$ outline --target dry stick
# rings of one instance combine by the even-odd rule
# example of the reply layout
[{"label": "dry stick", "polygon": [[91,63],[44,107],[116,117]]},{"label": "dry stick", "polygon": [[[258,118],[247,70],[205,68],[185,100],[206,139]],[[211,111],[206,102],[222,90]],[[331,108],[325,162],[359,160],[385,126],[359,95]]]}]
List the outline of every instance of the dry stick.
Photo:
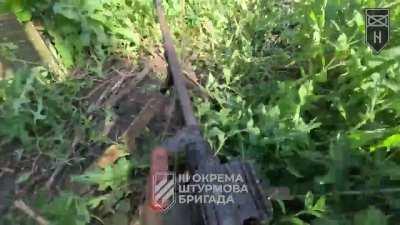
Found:
[{"label": "dry stick", "polygon": [[129,151],[131,152],[135,151],[136,145],[135,140],[145,128],[153,117],[154,117],[156,113],[160,111],[160,107],[162,106],[162,102],[161,99],[153,98],[148,101],[144,107],[129,126],[122,136],[125,141],[127,144]]},{"label": "dry stick", "polygon": [[[48,190],[50,190],[53,185],[55,180],[64,169],[64,168],[67,164],[68,163],[64,162],[63,163],[57,166],[57,167],[49,179],[46,183],[46,185],[45,185]],[[68,159],[72,158],[74,151],[76,147],[82,139],[82,135],[80,130],[78,129],[75,130],[75,135],[71,148],[70,152],[68,156]]]},{"label": "dry stick", "polygon": [[42,225],[49,225],[50,223],[44,218],[36,213],[22,200],[17,200],[13,202],[15,203],[14,204],[15,208],[19,209],[21,211],[31,218],[36,221],[37,224]]},{"label": "dry stick", "polygon": [[136,74],[128,84],[117,93],[114,95],[110,96],[110,98],[103,104],[107,107],[111,107],[115,105],[118,101],[130,92],[132,91],[132,87],[133,89],[137,84],[143,80],[150,71],[150,69],[148,65],[146,65],[146,66],[143,70]]},{"label": "dry stick", "polygon": [[[96,109],[100,108],[100,107],[104,102],[112,93],[111,89],[114,87],[107,87],[106,86],[105,90],[104,90],[96,101],[95,103],[95,107]],[[120,82],[117,82],[121,79],[125,79],[123,77],[121,78],[117,77],[113,77],[110,82],[111,83],[113,83],[113,86],[114,86]]]},{"label": "dry stick", "polygon": [[[119,89],[120,89],[122,85],[128,77],[133,76],[133,75],[128,76],[128,75],[123,74],[120,72],[114,69],[113,70],[113,71],[118,73],[119,76],[115,76],[108,79],[99,86],[103,87],[106,85],[111,83],[113,85],[110,87],[106,87],[105,90],[104,90],[96,101],[95,106],[95,108],[100,108],[100,106],[104,103],[105,99],[106,99],[114,93]],[[93,92],[92,90],[91,93]]]},{"label": "dry stick", "polygon": [[[149,72],[150,70],[148,66],[147,66],[135,76],[129,84],[129,88],[123,89],[119,94],[115,96],[105,103],[106,107],[111,107],[119,100],[131,91],[131,88],[135,86],[141,81],[142,81]],[[51,189],[56,178],[64,169],[67,164],[68,163],[62,163],[62,164],[58,166],[51,176],[46,184],[47,189]],[[70,155],[69,153],[68,158],[71,158],[73,155],[73,151],[81,139],[81,135],[76,135],[75,137],[72,145]],[[106,82],[107,84],[111,82],[113,80],[112,78]],[[110,129],[107,129],[108,132],[111,131],[112,126]],[[109,134],[107,133],[104,135],[106,136]],[[101,86],[103,87],[102,83]]]},{"label": "dry stick", "polygon": [[[49,179],[46,183],[45,187],[49,190],[51,189],[53,185],[55,180],[58,176],[64,169],[64,168],[67,164],[68,163],[64,162],[57,166],[57,167],[54,171]],[[72,155],[72,151],[68,156],[68,158],[71,158],[73,154]]]},{"label": "dry stick", "polygon": [[131,77],[136,76],[136,73],[134,73],[134,70],[130,70],[129,73],[129,74],[122,73],[122,72],[114,68],[112,70],[115,72],[119,75],[123,77]]},{"label": "dry stick", "polygon": [[49,49],[32,22],[27,22],[24,26],[24,30],[28,38],[28,39],[32,44],[38,54],[40,58],[52,71],[57,73],[58,74],[64,74],[61,65],[54,56]]},{"label": "dry stick", "polygon": [[[99,81],[100,83],[95,86],[88,94],[80,98],[82,100],[87,99],[91,97],[97,92],[104,87],[110,83],[112,83],[114,79],[116,78],[112,76],[105,79]],[[118,73],[119,75],[123,74],[113,68],[113,71]],[[104,91],[107,91],[107,87],[106,90]],[[102,96],[104,94],[103,92]]]},{"label": "dry stick", "polygon": [[94,88],[85,96],[79,99],[81,99],[81,100],[90,98],[92,96],[98,91],[112,81],[112,80],[113,79],[109,78],[103,81]]},{"label": "dry stick", "polygon": [[[110,109],[115,105],[116,105],[118,101],[131,92],[134,87],[140,82],[144,79],[149,72],[149,67],[147,67],[138,73],[134,75],[122,75],[122,78],[119,80],[117,82],[111,89],[110,94],[111,96],[104,103],[105,108]],[[103,136],[108,136],[108,135],[111,131],[115,125],[118,118],[115,118],[113,121],[109,122],[105,121],[105,126],[103,132]],[[126,85],[122,88],[121,87],[125,80],[130,77],[133,77],[131,81]]]},{"label": "dry stick", "polygon": [[[116,124],[118,119],[118,114],[117,116],[114,112],[113,115],[111,117],[111,121],[109,121],[108,122],[107,117],[104,122],[104,127],[102,132],[102,136],[105,137],[107,137],[109,135]],[[109,110],[111,109],[109,108],[108,108]]]}]

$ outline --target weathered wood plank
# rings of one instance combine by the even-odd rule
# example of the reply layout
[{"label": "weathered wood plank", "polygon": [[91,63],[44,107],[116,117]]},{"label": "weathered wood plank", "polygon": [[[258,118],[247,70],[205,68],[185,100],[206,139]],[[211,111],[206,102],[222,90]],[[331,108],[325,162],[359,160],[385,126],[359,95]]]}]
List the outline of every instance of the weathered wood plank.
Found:
[{"label": "weathered wood plank", "polygon": [[42,65],[47,66],[54,71],[59,72],[60,70],[56,59],[49,49],[31,21],[23,24],[18,21],[14,15],[4,14],[0,16],[0,45],[11,43],[18,47],[12,52],[16,59],[12,59],[0,54],[0,78],[4,77],[6,70],[15,70],[25,66]]},{"label": "weathered wood plank", "polygon": [[32,44],[34,49],[35,49],[41,60],[41,62],[48,66],[52,70],[54,71],[58,71],[58,63],[57,63],[55,58],[48,48],[44,41],[36,29],[32,22],[29,22],[24,25],[24,30],[26,34],[28,39]]}]

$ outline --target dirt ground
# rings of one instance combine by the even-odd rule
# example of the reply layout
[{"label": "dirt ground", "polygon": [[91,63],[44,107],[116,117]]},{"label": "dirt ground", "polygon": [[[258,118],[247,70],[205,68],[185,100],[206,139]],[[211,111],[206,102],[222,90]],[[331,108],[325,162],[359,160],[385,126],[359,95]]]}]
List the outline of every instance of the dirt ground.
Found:
[{"label": "dirt ground", "polygon": [[[24,198],[28,202],[35,200],[35,194],[44,190],[52,196],[56,196],[61,190],[69,190],[85,195],[97,193],[95,188],[90,189],[84,188],[71,181],[71,176],[81,174],[94,167],[101,167],[119,160],[112,149],[114,145],[120,144],[125,145],[132,159],[148,161],[149,150],[166,137],[173,135],[182,123],[179,113],[176,109],[176,105],[174,95],[165,90],[166,65],[162,56],[158,55],[142,57],[140,65],[133,65],[129,60],[116,57],[110,59],[105,66],[107,73],[102,79],[93,78],[94,85],[82,93],[80,104],[87,106],[87,112],[100,133],[109,138],[114,144],[102,143],[90,143],[86,133],[75,126],[73,142],[71,146],[67,161],[56,166],[46,163],[49,159],[41,154],[30,157],[25,155],[19,156],[13,150],[18,149],[18,144],[8,146],[8,155],[3,155],[0,160],[0,214],[15,208],[15,200]],[[138,207],[144,198],[144,188],[146,181],[146,168],[132,175],[133,180],[131,189],[132,193],[123,197],[131,203],[129,212],[131,221],[135,219],[138,212]],[[77,79],[86,79],[88,78],[77,69],[72,75]],[[111,112],[111,117],[104,116],[104,110]],[[29,177],[22,181],[18,181],[25,174],[29,174]],[[99,216],[107,218],[107,214]],[[164,89],[167,93],[160,93]]]}]

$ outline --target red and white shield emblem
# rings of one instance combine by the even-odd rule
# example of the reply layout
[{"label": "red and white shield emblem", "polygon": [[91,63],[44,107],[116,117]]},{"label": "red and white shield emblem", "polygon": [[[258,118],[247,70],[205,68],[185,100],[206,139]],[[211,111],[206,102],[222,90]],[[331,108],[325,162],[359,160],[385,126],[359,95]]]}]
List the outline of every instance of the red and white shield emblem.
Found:
[{"label": "red and white shield emblem", "polygon": [[153,209],[158,211],[160,212],[164,212],[171,208],[175,203],[175,196],[176,196],[175,192],[176,182],[175,175],[174,173],[166,172],[158,172],[153,175],[153,180],[152,185],[153,183],[152,192],[152,203],[151,205]]}]

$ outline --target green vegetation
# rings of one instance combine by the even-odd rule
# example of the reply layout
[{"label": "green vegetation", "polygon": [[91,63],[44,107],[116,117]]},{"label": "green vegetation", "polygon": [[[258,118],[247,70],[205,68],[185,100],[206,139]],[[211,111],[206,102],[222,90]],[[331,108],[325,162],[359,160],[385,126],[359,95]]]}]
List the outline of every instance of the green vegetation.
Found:
[{"label": "green vegetation", "polygon": [[[193,67],[209,96],[195,99],[195,107],[209,141],[220,156],[229,158],[240,157],[255,161],[261,175],[274,185],[288,186],[296,197],[293,201],[274,201],[275,218],[271,224],[288,225],[395,225],[400,219],[400,28],[394,25],[400,23],[400,1],[378,0],[306,0],[302,1],[256,0],[217,0],[213,1],[171,0],[166,4],[167,14],[181,59]],[[46,32],[66,68],[81,68],[89,77],[103,77],[103,63],[113,54],[128,57],[134,61],[142,54],[149,54],[159,49],[160,33],[155,20],[152,1],[146,0],[48,0],[5,0],[0,8],[15,13],[22,22],[34,18],[43,22]],[[93,84],[72,78],[57,77],[40,67],[28,73],[20,72],[0,81],[0,150],[11,143],[18,142],[20,155],[44,154],[56,163],[68,159],[68,147],[73,141],[73,128],[80,125],[92,141],[103,142],[107,140],[95,140],[94,124],[89,118],[84,105],[79,105],[79,91]],[[121,204],[120,211],[111,212],[118,215],[126,210],[118,199],[131,193],[127,186],[129,171],[143,167],[123,159],[106,169],[75,177],[75,181],[98,185],[98,191],[111,190],[105,194],[81,198],[67,191],[47,204],[37,204],[38,210],[49,220],[58,225],[81,225],[89,223],[91,212],[99,206]],[[363,10],[367,7],[389,7],[391,11],[391,42],[380,55],[374,55],[364,44],[364,23]],[[68,210],[63,209],[68,202]]]}]

